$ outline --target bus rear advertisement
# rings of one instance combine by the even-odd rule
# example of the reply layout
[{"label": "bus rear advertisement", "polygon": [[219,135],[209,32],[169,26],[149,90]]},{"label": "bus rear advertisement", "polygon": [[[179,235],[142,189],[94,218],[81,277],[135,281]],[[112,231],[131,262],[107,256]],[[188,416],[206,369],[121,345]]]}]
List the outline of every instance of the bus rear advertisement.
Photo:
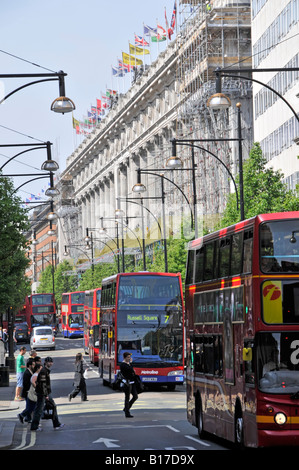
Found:
[{"label": "bus rear advertisement", "polygon": [[186,300],[187,388],[187,419],[197,428],[200,438],[207,432],[232,441],[241,447],[299,446],[299,212],[287,212],[260,215],[193,241],[189,245],[186,278]]}]

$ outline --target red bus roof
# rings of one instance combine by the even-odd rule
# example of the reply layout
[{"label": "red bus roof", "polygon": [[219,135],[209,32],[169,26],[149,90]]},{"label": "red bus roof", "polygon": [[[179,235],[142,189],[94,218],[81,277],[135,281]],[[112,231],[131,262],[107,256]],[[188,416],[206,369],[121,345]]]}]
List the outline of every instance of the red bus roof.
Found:
[{"label": "red bus roof", "polygon": [[289,212],[282,212],[274,213],[260,214],[247,220],[241,221],[233,225],[224,228],[212,233],[191,241],[189,243],[189,249],[191,249],[199,246],[202,244],[203,240],[207,241],[211,239],[220,238],[225,236],[228,234],[239,231],[247,227],[252,226],[256,223],[260,224],[260,223],[268,221],[280,220],[295,219],[299,219],[299,211],[293,211]]},{"label": "red bus roof", "polygon": [[166,276],[179,277],[182,275],[179,273],[177,273],[155,272],[142,271],[140,272],[120,273],[110,276],[102,280],[102,283],[107,283],[121,276],[137,276],[135,275],[147,276],[151,275],[152,276]]},{"label": "red bus roof", "polygon": [[77,293],[85,293],[85,289],[84,291],[80,291],[66,292],[61,295],[65,295]]}]

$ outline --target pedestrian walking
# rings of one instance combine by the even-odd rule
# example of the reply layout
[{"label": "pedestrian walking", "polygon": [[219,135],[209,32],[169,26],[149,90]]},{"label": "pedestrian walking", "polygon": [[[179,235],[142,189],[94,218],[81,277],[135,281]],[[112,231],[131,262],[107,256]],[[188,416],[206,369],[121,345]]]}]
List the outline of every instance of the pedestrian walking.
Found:
[{"label": "pedestrian walking", "polygon": [[74,388],[73,390],[68,396],[69,401],[77,396],[80,391],[81,393],[81,401],[87,401],[87,395],[86,382],[84,376],[84,371],[83,358],[81,352],[76,355],[75,365],[75,369],[74,384],[73,382]]},{"label": "pedestrian walking", "polygon": [[37,375],[37,371],[39,370],[41,366],[37,366],[32,358],[29,358],[27,362],[27,367],[24,373],[23,379],[23,383],[22,396],[26,401],[26,406],[24,410],[18,416],[21,423],[25,422],[31,422],[31,417],[35,407],[36,403],[36,399],[31,397],[30,392],[31,392],[30,388],[32,385],[32,378]]},{"label": "pedestrian walking", "polygon": [[[125,395],[124,408],[123,410],[125,413],[126,418],[132,418],[134,417],[130,414],[130,410],[134,402],[138,399],[138,395],[135,381],[136,375],[134,369],[132,365],[132,355],[128,352],[123,352],[123,361],[120,366],[120,370],[126,382],[125,386],[123,388]],[[131,394],[132,396],[131,401],[130,398]]]},{"label": "pedestrian walking", "polygon": [[20,352],[18,356],[17,357],[16,363],[17,383],[15,396],[15,400],[20,401],[24,400],[21,396],[21,394],[23,386],[23,378],[26,367],[24,356],[26,352],[26,346],[25,348],[24,346],[20,348]]},{"label": "pedestrian walking", "polygon": [[13,333],[13,337],[14,351],[16,351],[17,347],[16,331],[16,329],[14,326]]},{"label": "pedestrian walking", "polygon": [[37,356],[37,352],[35,350],[31,350],[29,354],[29,357],[35,359]]},{"label": "pedestrian walking", "polygon": [[8,338],[7,329],[3,329],[3,332],[2,339],[4,343],[5,349],[6,354],[8,351]]},{"label": "pedestrian walking", "polygon": [[39,426],[41,417],[42,417],[45,406],[52,409],[51,419],[52,419],[54,429],[57,430],[62,428],[65,424],[60,423],[57,412],[56,404],[55,403],[51,396],[51,390],[50,371],[53,364],[53,360],[51,357],[47,357],[44,362],[44,365],[39,372],[36,380],[36,384],[35,391],[37,396],[37,400],[33,415],[31,426],[31,431],[40,431],[41,429]]}]

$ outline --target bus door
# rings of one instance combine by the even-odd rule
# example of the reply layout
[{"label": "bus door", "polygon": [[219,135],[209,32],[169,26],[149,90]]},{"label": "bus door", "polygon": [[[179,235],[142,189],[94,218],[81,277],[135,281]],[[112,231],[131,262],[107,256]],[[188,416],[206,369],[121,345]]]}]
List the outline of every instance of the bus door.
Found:
[{"label": "bus door", "polygon": [[256,377],[256,372],[254,366],[255,355],[254,342],[252,339],[244,339],[244,345],[242,353],[243,357],[243,369],[244,391],[244,425],[246,430],[246,434],[245,438],[251,442],[255,441],[257,435],[256,412],[256,389],[255,385]]}]

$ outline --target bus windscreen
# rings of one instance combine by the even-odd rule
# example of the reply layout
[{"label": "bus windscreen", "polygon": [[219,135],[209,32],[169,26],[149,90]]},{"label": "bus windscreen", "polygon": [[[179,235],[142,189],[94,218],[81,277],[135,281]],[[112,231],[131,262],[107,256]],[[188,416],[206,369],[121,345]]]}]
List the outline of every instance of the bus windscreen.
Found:
[{"label": "bus windscreen", "polygon": [[127,351],[132,352],[133,365],[144,367],[168,367],[182,364],[183,356],[182,306],[179,279],[175,277],[159,276],[124,276],[120,278],[118,301],[117,340],[118,362],[123,360],[122,352]]}]

